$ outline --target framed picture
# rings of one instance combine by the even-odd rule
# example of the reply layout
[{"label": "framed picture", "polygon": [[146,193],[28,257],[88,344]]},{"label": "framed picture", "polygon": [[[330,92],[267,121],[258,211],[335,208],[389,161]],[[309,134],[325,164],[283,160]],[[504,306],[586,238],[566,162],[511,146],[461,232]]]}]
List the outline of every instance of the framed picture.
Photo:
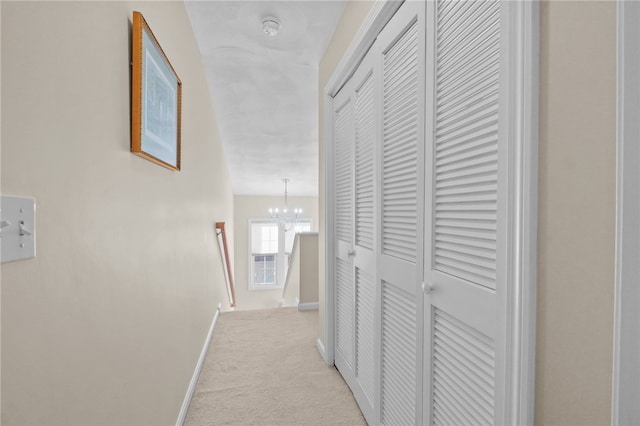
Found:
[{"label": "framed picture", "polygon": [[155,163],[173,170],[180,170],[181,165],[181,107],[182,83],[145,20],[140,12],[133,12],[132,63],[132,101],[131,152]]}]

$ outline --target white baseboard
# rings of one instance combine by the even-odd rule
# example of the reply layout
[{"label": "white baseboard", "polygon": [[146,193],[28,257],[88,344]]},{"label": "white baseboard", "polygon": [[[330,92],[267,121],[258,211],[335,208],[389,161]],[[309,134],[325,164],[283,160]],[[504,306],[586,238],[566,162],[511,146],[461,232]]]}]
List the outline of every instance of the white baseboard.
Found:
[{"label": "white baseboard", "polygon": [[299,311],[303,311],[318,310],[319,308],[319,302],[312,302],[310,303],[299,303],[298,305],[298,309]]},{"label": "white baseboard", "polygon": [[326,365],[332,365],[327,360],[327,358],[324,345],[320,338],[318,338],[316,342],[316,347]]},{"label": "white baseboard", "polygon": [[206,338],[198,361],[182,405],[176,422],[176,426],[182,426],[186,417],[187,412],[197,384],[199,376],[213,336],[214,330],[222,308],[222,304],[219,304],[216,311]]}]

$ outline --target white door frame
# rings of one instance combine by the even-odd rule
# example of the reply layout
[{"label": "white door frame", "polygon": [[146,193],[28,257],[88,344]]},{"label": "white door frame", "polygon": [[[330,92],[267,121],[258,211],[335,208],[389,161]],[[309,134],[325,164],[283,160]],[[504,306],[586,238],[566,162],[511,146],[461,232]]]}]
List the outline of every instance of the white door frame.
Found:
[{"label": "white door frame", "polygon": [[[512,343],[507,362],[508,397],[510,401],[507,418],[510,424],[534,425],[536,309],[537,239],[537,195],[538,147],[539,5],[537,0],[518,0],[512,9],[509,32],[516,38],[510,53],[511,67],[516,74],[509,89],[514,93],[515,104],[513,110],[513,159],[514,168],[512,177],[514,199],[509,201],[515,210],[509,226],[514,244],[512,256],[509,260],[509,275],[513,283],[512,292],[507,295],[509,304],[506,321],[510,326],[508,340]],[[333,195],[333,97],[352,75],[381,30],[401,5],[401,1],[377,0],[367,18],[360,28],[323,91],[324,109],[324,122],[325,222],[325,268],[324,347],[319,345],[326,364],[332,365],[334,361],[334,251],[333,230],[335,225]]]},{"label": "white door frame", "polygon": [[539,39],[539,2],[535,0],[520,0],[512,3],[509,34],[515,41],[512,45],[510,69],[516,74],[510,80],[515,104],[510,118],[515,122],[511,126],[514,145],[512,153],[513,174],[509,177],[513,184],[509,205],[514,209],[509,227],[512,256],[508,261],[508,275],[512,281],[511,293],[507,294],[506,321],[509,333],[506,340],[511,343],[508,352],[506,379],[510,381],[512,387],[506,391],[510,401],[505,418],[507,424],[533,425],[535,410],[535,371],[537,288],[538,156]]},{"label": "white door frame", "polygon": [[637,24],[640,17],[640,3],[629,1],[619,1],[617,7],[617,111],[616,228],[614,349],[612,407],[612,425],[640,424],[640,409],[637,398],[640,393],[640,288],[639,278],[640,274],[640,183],[640,123],[637,118],[640,113],[640,29]]}]

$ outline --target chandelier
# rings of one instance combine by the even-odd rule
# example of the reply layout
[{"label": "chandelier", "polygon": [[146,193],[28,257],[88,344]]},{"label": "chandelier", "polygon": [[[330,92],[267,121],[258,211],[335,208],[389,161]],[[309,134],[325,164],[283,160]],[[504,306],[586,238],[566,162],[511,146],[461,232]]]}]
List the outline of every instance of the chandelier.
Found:
[{"label": "chandelier", "polygon": [[284,195],[284,207],[281,211],[277,208],[269,208],[269,213],[272,221],[280,226],[284,231],[288,231],[292,229],[296,222],[301,218],[302,214],[302,209],[295,208],[292,213],[288,209],[288,197],[287,186],[289,181],[290,180],[286,178],[282,180],[285,186]]}]

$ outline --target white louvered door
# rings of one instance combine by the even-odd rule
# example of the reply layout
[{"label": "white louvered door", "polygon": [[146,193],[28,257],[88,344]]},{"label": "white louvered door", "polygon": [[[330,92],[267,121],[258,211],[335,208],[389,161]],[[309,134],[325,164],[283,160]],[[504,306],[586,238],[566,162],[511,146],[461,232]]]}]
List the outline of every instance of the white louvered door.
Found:
[{"label": "white louvered door", "polygon": [[336,366],[346,378],[353,376],[355,348],[354,341],[354,285],[353,262],[353,235],[354,231],[353,222],[353,179],[354,131],[353,100],[349,84],[334,97],[334,161],[335,227],[334,239],[335,249],[334,276],[335,288],[335,362]]},{"label": "white louvered door", "polygon": [[[338,222],[344,224],[342,235],[338,235],[337,258],[337,308],[336,323],[338,338],[336,365],[351,388],[366,419],[371,423],[379,422],[376,410],[379,393],[378,365],[379,327],[377,320],[378,303],[377,270],[375,250],[377,242],[376,219],[376,193],[377,181],[375,163],[379,135],[379,91],[377,87],[379,70],[375,67],[376,62],[375,49],[371,49],[353,76],[333,100],[337,107],[335,119],[335,152]],[[348,214],[352,214],[352,222],[348,222]],[[347,118],[353,121],[349,126],[346,122]],[[347,236],[347,227],[351,233]]]},{"label": "white louvered door", "polygon": [[379,35],[377,42],[381,51],[382,133],[380,167],[381,183],[379,187],[381,245],[379,268],[381,287],[381,391],[380,421],[386,425],[411,425],[420,423],[422,407],[422,297],[420,285],[423,275],[424,139],[424,118],[425,2],[405,2]]},{"label": "white louvered door", "polygon": [[364,43],[365,58],[338,82],[344,85],[333,99],[333,202],[336,218],[330,268],[335,271],[335,363],[350,386],[369,424],[400,425],[428,424],[451,425],[527,424],[532,421],[531,406],[533,367],[532,339],[535,310],[527,299],[535,292],[530,258],[535,251],[535,229],[527,208],[535,205],[535,111],[535,43],[536,5],[500,0],[435,0],[427,1],[384,2],[385,19],[393,14],[371,45]]},{"label": "white louvered door", "polygon": [[504,340],[502,334],[503,314],[498,307],[506,286],[504,270],[508,255],[505,251],[507,216],[506,206],[507,142],[504,130],[506,88],[501,77],[504,62],[500,52],[503,41],[504,8],[508,2],[440,0],[427,4],[427,58],[431,58],[427,73],[427,153],[426,208],[427,240],[425,251],[425,378],[424,423],[438,425],[466,424],[481,425],[503,424],[501,406],[504,395],[502,360]]},{"label": "white louvered door", "polygon": [[379,396],[377,372],[379,368],[379,329],[378,318],[379,292],[376,256],[377,238],[378,232],[375,227],[377,220],[377,201],[376,197],[377,179],[375,166],[379,144],[379,71],[376,66],[377,60],[377,50],[374,46],[367,55],[352,78],[353,86],[355,137],[354,176],[354,228],[355,253],[354,257],[355,299],[355,386],[351,387],[363,413],[369,423],[379,423],[379,417],[376,411]]}]

